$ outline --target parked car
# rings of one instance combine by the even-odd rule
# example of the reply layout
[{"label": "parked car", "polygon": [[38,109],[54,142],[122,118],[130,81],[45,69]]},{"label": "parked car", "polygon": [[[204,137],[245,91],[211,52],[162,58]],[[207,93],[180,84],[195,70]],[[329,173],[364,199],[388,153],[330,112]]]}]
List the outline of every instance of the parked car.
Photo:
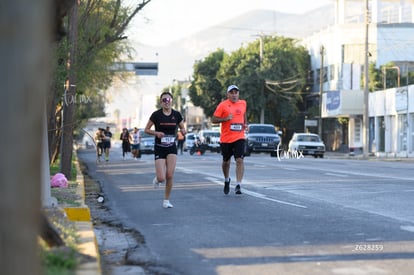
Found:
[{"label": "parked car", "polygon": [[197,153],[204,154],[207,149],[206,145],[202,143],[198,134],[192,133],[188,133],[187,135],[186,133],[186,138],[184,146],[184,150],[187,151],[192,155],[197,152]]},{"label": "parked car", "polygon": [[215,130],[203,130],[199,131],[198,135],[202,144],[206,145],[206,149],[212,152],[216,152],[219,153],[220,151],[220,132]]},{"label": "parked car", "polygon": [[295,133],[292,137],[290,141],[288,146],[289,152],[296,152],[294,151],[300,152],[304,155],[313,155],[316,159],[318,156],[323,159],[325,151],[325,146],[323,142],[317,134],[309,133]]},{"label": "parked car", "polygon": [[144,132],[144,130],[139,130],[140,135],[141,137],[140,150],[140,154],[154,154],[154,149],[155,137]]},{"label": "parked car", "polygon": [[245,156],[250,156],[251,153],[270,153],[270,156],[275,157],[277,156],[277,152],[278,146],[281,141],[281,137],[280,136],[273,125],[269,124],[248,124],[248,130],[246,134],[246,147]]},{"label": "parked car", "polygon": [[185,137],[184,147],[184,151],[190,150],[194,145],[196,139],[198,139],[198,138],[197,134],[193,133],[187,133]]}]

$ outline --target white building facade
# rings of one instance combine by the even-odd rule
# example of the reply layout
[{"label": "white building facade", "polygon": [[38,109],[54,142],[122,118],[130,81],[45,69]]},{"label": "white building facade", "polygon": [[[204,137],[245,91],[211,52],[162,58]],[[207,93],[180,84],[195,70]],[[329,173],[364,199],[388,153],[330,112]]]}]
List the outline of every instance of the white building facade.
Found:
[{"label": "white building facade", "polygon": [[[322,86],[322,118],[343,117],[349,118],[348,136],[349,148],[355,150],[361,150],[363,146],[363,127],[362,118],[364,107],[363,96],[366,31],[365,33],[365,0],[337,0],[335,6],[336,24],[307,38],[304,42],[310,53],[314,84],[312,90],[314,94],[318,94]],[[369,14],[368,49],[369,63],[374,63],[377,69],[386,64],[392,62],[396,66],[384,70],[385,77],[389,69],[395,69],[398,74],[398,80],[414,70],[414,0],[369,0]],[[413,116],[414,112],[414,86],[408,86],[400,87],[405,83],[397,83],[400,88],[390,89],[370,93],[368,109],[369,117],[369,151],[378,155],[413,156],[414,138]],[[323,67],[323,80],[320,79],[320,71]]]},{"label": "white building facade", "polygon": [[372,143],[372,151],[380,156],[409,157],[413,157],[414,135],[414,85],[399,87],[376,92],[370,94],[369,99],[370,134]]}]

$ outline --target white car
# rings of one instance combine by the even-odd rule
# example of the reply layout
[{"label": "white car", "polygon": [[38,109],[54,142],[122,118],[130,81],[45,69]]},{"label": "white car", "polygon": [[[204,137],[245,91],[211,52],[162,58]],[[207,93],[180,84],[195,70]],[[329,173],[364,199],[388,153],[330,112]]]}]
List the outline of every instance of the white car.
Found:
[{"label": "white car", "polygon": [[290,141],[288,146],[289,152],[293,153],[294,152],[298,152],[304,155],[312,155],[316,158],[318,157],[323,158],[325,151],[325,146],[323,142],[317,134],[309,133],[295,133]]},{"label": "white car", "polygon": [[193,147],[196,140],[199,140],[199,137],[194,133],[187,133],[185,137],[184,147],[184,151],[188,151]]},{"label": "white car", "polygon": [[200,130],[198,134],[200,138],[201,143],[206,145],[207,149],[208,150],[219,153],[220,151],[220,133],[219,131],[211,130]]}]

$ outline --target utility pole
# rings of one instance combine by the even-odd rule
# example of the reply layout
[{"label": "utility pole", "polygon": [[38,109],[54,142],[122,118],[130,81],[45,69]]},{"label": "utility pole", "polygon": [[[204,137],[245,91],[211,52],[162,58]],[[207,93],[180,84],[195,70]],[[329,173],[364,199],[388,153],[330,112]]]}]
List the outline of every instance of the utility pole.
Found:
[{"label": "utility pole", "polygon": [[325,49],[323,45],[322,45],[320,49],[321,60],[320,69],[319,95],[319,112],[318,129],[318,133],[321,138],[323,138],[322,135],[322,102],[323,90],[324,70],[324,59]]},{"label": "utility pole", "polygon": [[369,53],[368,48],[369,16],[369,0],[365,0],[365,46],[364,59],[365,57],[364,64],[364,73],[365,77],[364,88],[363,121],[363,155],[366,159],[368,157],[369,143],[369,115],[368,111],[369,105],[369,79],[368,70],[369,64],[368,59]]},{"label": "utility pole", "polygon": [[[263,124],[264,122],[264,115],[266,102],[264,94],[264,85],[262,82],[261,87],[261,93],[262,107],[260,115],[260,123]],[[260,34],[259,39],[260,43],[259,45],[260,49],[259,58],[260,61],[259,68],[261,71],[263,59],[263,38]]]},{"label": "utility pole", "polygon": [[2,88],[0,95],[0,116],[2,120],[2,128],[7,130],[7,134],[3,135],[0,150],[4,156],[0,159],[0,205],[2,220],[0,224],[0,264],[1,274],[26,274],[37,275],[44,274],[40,268],[39,245],[41,198],[41,174],[42,144],[44,117],[44,101],[49,87],[50,75],[51,54],[54,50],[51,46],[52,36],[52,18],[55,19],[51,0],[34,1],[30,0],[16,0],[14,1],[2,1],[0,11],[2,26],[13,26],[9,28],[2,27],[2,37],[0,44],[2,51],[0,67],[0,81]]}]

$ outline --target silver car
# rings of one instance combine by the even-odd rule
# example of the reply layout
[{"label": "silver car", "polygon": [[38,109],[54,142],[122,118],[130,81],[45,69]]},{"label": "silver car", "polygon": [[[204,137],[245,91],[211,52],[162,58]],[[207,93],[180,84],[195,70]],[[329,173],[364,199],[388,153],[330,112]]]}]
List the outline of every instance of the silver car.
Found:
[{"label": "silver car", "polygon": [[140,135],[141,139],[140,148],[140,153],[143,154],[154,154],[154,148],[155,140],[155,136],[145,133],[144,130],[139,130]]}]

